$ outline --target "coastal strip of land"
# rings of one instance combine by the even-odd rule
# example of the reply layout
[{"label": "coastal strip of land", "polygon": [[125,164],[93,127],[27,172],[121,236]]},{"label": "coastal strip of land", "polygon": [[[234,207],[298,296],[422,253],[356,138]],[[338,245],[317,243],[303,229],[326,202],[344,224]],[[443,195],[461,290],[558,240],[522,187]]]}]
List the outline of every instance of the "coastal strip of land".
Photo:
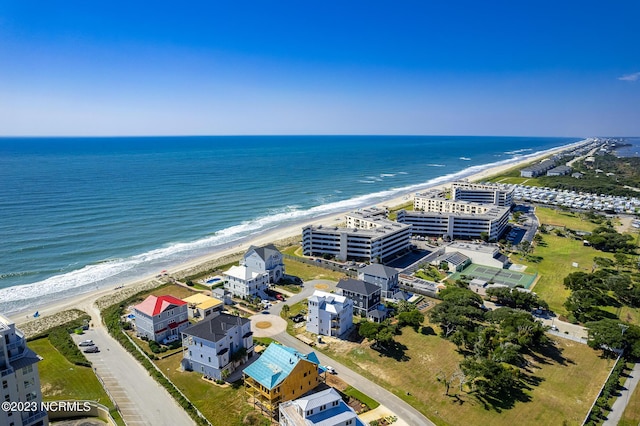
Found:
[{"label": "coastal strip of land", "polygon": [[[18,324],[27,336],[34,335],[60,321],[64,322],[62,318],[56,318],[57,314],[74,309],[86,309],[95,306],[99,309],[119,302],[138,292],[159,286],[166,282],[164,276],[153,275],[115,287],[100,288],[94,291],[51,302],[43,300],[42,304],[28,310],[12,313],[8,316]],[[301,229],[308,224],[312,224],[328,226],[338,224],[343,218],[345,212],[311,220],[303,223],[275,229],[262,233],[239,244],[215,250],[208,254],[169,268],[165,273],[169,276],[179,278],[220,265],[227,264],[239,258],[251,245],[260,246],[270,243],[289,242],[297,242],[301,237]],[[528,156],[521,159],[491,167],[467,177],[468,181],[483,181],[489,177],[501,174],[508,170],[533,162],[568,149],[584,142],[570,144],[533,156]],[[411,202],[413,193],[409,193],[380,202],[376,206],[392,208]],[[452,182],[442,182],[432,188],[444,188]],[[36,310],[39,314],[38,318],[33,318],[33,314]]]}]

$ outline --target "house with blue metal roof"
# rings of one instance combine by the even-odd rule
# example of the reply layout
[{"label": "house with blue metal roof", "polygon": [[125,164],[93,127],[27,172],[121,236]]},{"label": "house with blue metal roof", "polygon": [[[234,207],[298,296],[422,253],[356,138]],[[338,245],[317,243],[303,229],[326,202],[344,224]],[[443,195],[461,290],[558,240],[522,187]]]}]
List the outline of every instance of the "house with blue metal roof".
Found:
[{"label": "house with blue metal roof", "polygon": [[280,426],[364,426],[365,424],[357,415],[354,410],[345,403],[339,393],[334,388],[330,388],[323,391],[317,392],[293,401],[287,401],[280,405]]},{"label": "house with blue metal roof", "polygon": [[320,373],[320,363],[316,353],[303,354],[292,348],[275,343],[271,343],[258,359],[244,370],[244,381],[245,389],[254,407],[259,408],[274,418],[278,411],[278,406],[282,402],[298,398],[316,387],[321,382]]}]

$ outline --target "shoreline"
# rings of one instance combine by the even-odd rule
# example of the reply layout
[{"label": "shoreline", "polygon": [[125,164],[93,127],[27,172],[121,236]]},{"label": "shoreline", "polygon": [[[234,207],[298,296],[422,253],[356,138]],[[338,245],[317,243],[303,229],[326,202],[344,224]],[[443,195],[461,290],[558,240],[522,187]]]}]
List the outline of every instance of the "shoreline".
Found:
[{"label": "shoreline", "polygon": [[[343,216],[352,209],[337,213],[333,213],[275,228],[246,237],[218,248],[214,248],[211,252],[166,268],[168,275],[175,277],[182,277],[189,275],[188,271],[200,269],[209,264],[213,265],[221,259],[228,259],[233,262],[233,257],[240,256],[252,245],[259,246],[297,237],[301,239],[301,229],[308,224],[323,225],[333,225],[337,222],[343,220]],[[116,287],[108,286],[47,302],[29,308],[5,313],[10,318],[18,324],[23,324],[31,322],[38,322],[60,312],[73,308],[86,309],[91,309],[97,300],[103,297],[111,295],[110,300],[116,303],[144,289],[157,287],[162,284],[158,279],[157,273],[132,280]],[[497,165],[493,165],[464,177],[453,177],[431,185],[425,185],[424,189],[433,188],[444,188],[457,180],[463,179],[473,182],[482,180],[509,170],[571,148],[585,142],[585,138],[577,142],[532,154]],[[373,203],[369,206],[387,207],[391,208],[405,204],[410,200],[415,190]],[[40,314],[38,318],[33,317],[34,311]],[[228,263],[223,261],[219,264]]]}]

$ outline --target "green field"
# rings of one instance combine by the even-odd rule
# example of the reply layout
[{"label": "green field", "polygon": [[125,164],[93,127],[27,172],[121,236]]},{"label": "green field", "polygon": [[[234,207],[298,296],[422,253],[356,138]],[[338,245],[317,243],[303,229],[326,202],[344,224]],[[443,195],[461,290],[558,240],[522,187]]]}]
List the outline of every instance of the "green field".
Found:
[{"label": "green field", "polygon": [[108,407],[112,408],[111,402],[103,388],[90,367],[83,367],[72,364],[53,347],[46,337],[28,342],[28,346],[43,358],[38,367],[44,401],[55,400],[93,400]]},{"label": "green field", "polygon": [[536,215],[541,224],[555,226],[565,227],[573,230],[586,231],[590,232],[599,225],[589,221],[580,215],[576,213],[568,211],[559,210],[538,206],[535,210]]},{"label": "green field", "polygon": [[[570,238],[557,236],[553,234],[545,234],[543,238],[544,244],[536,246],[533,254],[543,258],[539,263],[534,262],[512,256],[512,262],[527,265],[527,273],[538,273],[540,277],[532,289],[541,298],[549,304],[549,308],[558,314],[566,315],[567,312],[563,305],[570,293],[563,285],[564,278],[569,274],[576,271],[591,272],[594,257],[612,257],[612,255],[584,246],[581,241]],[[573,263],[577,263],[578,267],[572,267]]]},{"label": "green field", "polygon": [[176,355],[154,362],[186,396],[196,407],[212,424],[217,426],[250,424],[255,425],[270,425],[269,420],[259,415],[255,416],[256,422],[242,423],[247,415],[257,414],[247,402],[248,399],[242,384],[223,387],[213,384],[202,379],[202,375],[195,372],[182,372],[178,370],[182,356]]},{"label": "green field", "polygon": [[344,273],[331,270],[285,258],[284,261],[286,274],[296,276],[300,278],[304,281],[319,279],[324,279],[334,281],[338,281],[346,276]]},{"label": "green field", "polygon": [[555,425],[580,425],[611,367],[613,361],[600,358],[598,353],[587,346],[562,339],[557,339],[555,348],[531,358],[527,373],[530,377],[528,388],[513,400],[494,405],[487,405],[471,394],[459,391],[457,384],[451,385],[450,396],[444,396],[445,387],[436,379],[439,374],[451,375],[457,368],[461,357],[456,351],[453,344],[437,336],[417,333],[407,326],[395,340],[404,348],[405,361],[398,361],[381,355],[364,343],[346,351],[341,345],[337,351],[327,350],[328,354],[371,380],[391,391],[418,409],[438,425],[503,425],[508,426],[524,424]]}]

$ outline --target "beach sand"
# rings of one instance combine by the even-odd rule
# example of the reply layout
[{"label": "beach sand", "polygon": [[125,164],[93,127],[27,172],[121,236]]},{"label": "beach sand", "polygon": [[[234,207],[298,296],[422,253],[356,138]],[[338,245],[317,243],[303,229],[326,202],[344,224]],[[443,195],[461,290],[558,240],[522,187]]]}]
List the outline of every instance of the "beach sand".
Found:
[{"label": "beach sand", "polygon": [[[72,309],[79,309],[95,315],[99,310],[109,305],[119,302],[140,291],[154,288],[168,281],[165,277],[159,278],[154,275],[128,283],[117,288],[112,287],[102,288],[90,293],[84,293],[79,296],[48,303],[44,300],[42,305],[25,311],[9,314],[10,318],[16,322],[28,336],[41,331],[61,321],[59,313]],[[172,277],[180,278],[191,274],[197,271],[203,271],[217,265],[221,265],[236,260],[252,245],[259,246],[284,240],[295,242],[301,240],[301,229],[308,224],[325,225],[334,225],[344,220],[344,212],[337,214],[299,224],[262,233],[248,240],[233,246],[213,251],[207,255],[189,261],[168,269],[167,274]],[[504,173],[506,171],[540,159],[582,143],[578,142],[555,149],[533,157],[528,157],[518,161],[489,168],[466,178],[470,182],[482,181],[489,177]],[[405,204],[413,199],[411,193],[380,202],[376,206],[394,207]],[[432,187],[443,189],[450,185],[450,181]],[[39,311],[39,317],[34,319],[32,315],[34,311]]]}]

